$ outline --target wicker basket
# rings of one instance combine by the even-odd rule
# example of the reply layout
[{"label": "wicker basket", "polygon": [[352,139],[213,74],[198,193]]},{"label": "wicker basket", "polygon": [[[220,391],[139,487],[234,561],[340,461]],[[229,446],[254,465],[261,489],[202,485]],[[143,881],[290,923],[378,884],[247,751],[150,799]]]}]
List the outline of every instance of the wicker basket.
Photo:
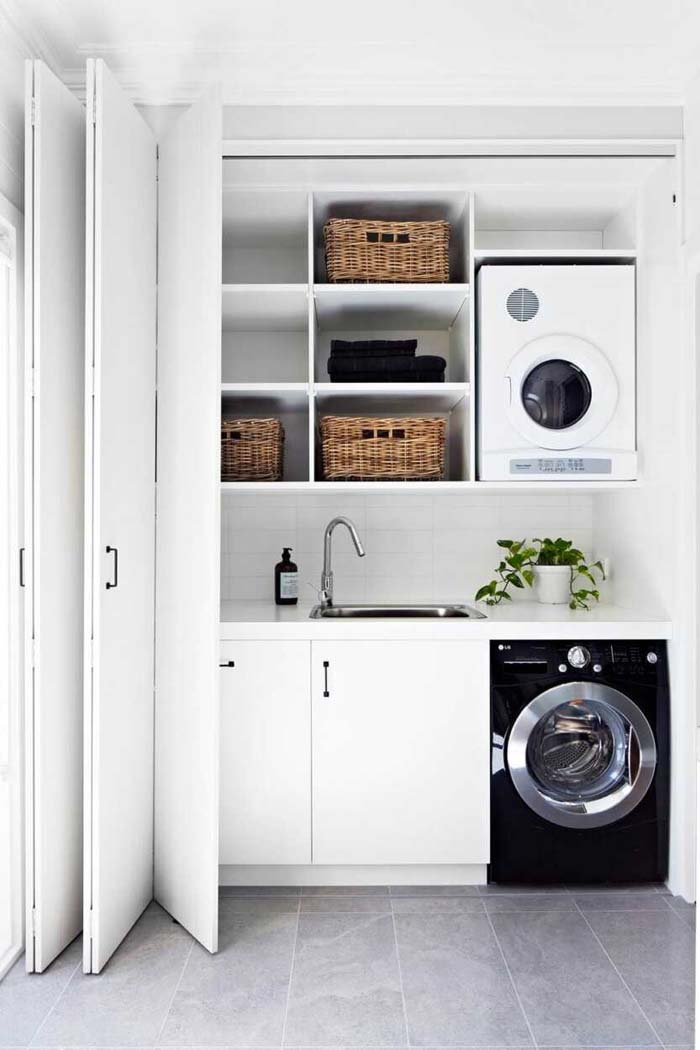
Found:
[{"label": "wicker basket", "polygon": [[440,480],[444,478],[446,423],[444,418],[410,416],[406,417],[359,417],[325,416],[320,420],[324,480]]},{"label": "wicker basket", "polygon": [[450,224],[445,221],[406,222],[354,219],[330,219],[324,226],[324,234],[327,277],[329,282],[405,282],[416,283],[449,281],[449,254]]},{"label": "wicker basket", "polygon": [[278,418],[258,418],[256,419],[237,419],[222,421],[221,428],[221,477],[223,481],[267,480],[274,481],[282,479],[283,465],[284,431]]}]

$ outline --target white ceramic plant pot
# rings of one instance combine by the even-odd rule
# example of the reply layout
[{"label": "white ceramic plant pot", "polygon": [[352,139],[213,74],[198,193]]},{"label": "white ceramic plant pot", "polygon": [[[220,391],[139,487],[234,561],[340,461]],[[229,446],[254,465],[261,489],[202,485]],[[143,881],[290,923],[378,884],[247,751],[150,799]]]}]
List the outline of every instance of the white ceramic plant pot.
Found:
[{"label": "white ceramic plant pot", "polygon": [[570,575],[571,571],[568,566],[533,566],[535,595],[538,602],[544,604],[551,604],[555,605],[568,604],[570,597]]}]

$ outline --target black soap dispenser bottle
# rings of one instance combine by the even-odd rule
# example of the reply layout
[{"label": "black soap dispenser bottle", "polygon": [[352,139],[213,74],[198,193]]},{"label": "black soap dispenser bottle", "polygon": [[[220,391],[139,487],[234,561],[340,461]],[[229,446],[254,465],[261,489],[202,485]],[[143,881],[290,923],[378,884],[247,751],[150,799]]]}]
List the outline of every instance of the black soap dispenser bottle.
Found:
[{"label": "black soap dispenser bottle", "polygon": [[282,554],[282,559],[275,567],[275,601],[277,605],[296,605],[298,601],[298,569],[296,564],[292,562],[290,557],[291,549],[284,547]]}]

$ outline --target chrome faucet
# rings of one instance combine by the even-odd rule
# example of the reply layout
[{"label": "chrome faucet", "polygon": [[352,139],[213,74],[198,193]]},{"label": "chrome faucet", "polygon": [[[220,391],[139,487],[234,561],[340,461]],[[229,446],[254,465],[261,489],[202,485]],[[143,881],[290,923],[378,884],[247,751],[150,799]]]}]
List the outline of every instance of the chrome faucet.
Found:
[{"label": "chrome faucet", "polygon": [[324,539],[324,556],[320,596],[320,603],[322,608],[327,608],[333,605],[333,574],[331,568],[331,544],[332,534],[336,526],[343,525],[348,529],[359,557],[365,557],[365,551],[356,528],[352,521],[343,516],[337,516],[330,521],[325,530]]}]

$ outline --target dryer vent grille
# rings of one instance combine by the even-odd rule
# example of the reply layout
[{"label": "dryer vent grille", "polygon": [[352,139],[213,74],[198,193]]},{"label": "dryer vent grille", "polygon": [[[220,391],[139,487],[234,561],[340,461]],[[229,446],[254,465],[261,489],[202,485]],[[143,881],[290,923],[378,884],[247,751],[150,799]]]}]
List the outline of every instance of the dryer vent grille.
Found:
[{"label": "dryer vent grille", "polygon": [[539,309],[539,301],[537,295],[531,290],[527,288],[519,288],[512,291],[508,296],[506,305],[509,315],[516,320],[522,322],[531,320],[537,313]]}]

